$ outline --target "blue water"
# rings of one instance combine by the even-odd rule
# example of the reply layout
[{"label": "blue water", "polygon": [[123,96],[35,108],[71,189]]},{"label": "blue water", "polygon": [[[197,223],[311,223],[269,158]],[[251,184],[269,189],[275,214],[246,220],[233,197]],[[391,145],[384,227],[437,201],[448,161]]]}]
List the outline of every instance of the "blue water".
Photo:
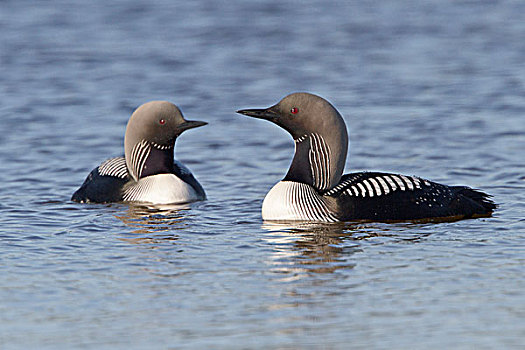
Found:
[{"label": "blue water", "polygon": [[[521,1],[398,1],[394,2],[306,1],[94,1],[84,2],[1,1],[0,12],[0,349],[136,348],[421,349],[510,349],[523,347],[525,337],[525,157],[525,4]],[[294,150],[290,136],[272,124],[234,114],[237,109],[270,106],[292,91],[309,91],[329,99],[345,117],[351,141],[346,171],[370,170],[399,172],[449,184],[469,185],[492,194],[499,207],[492,218],[435,224],[356,224],[279,226],[262,223],[260,209],[264,194],[285,175]],[[159,210],[123,205],[79,205],[68,200],[90,171],[107,158],[122,154],[125,125],[132,111],[144,101],[165,99],[178,104],[187,118],[209,121],[208,126],[186,132],[176,143],[176,157],[188,166],[206,189],[209,200],[182,208]]]}]

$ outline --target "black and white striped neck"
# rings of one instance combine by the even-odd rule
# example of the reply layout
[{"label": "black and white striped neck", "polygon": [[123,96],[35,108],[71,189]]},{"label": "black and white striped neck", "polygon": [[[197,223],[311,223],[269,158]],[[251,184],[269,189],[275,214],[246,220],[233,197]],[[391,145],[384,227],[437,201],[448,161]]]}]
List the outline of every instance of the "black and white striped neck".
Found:
[{"label": "black and white striped neck", "polygon": [[341,161],[344,165],[344,158],[346,158],[346,152],[334,152],[328,141],[321,134],[315,133],[309,133],[300,136],[294,139],[295,145],[295,154],[289,169],[283,181],[292,181],[307,184],[319,191],[324,191],[330,189],[338,183],[342,175]]},{"label": "black and white striped neck", "polygon": [[129,154],[126,154],[126,163],[130,173],[131,177],[137,181],[142,178],[156,174],[171,173],[174,171],[174,143],[170,145],[162,145],[149,141],[143,139],[136,143]]}]

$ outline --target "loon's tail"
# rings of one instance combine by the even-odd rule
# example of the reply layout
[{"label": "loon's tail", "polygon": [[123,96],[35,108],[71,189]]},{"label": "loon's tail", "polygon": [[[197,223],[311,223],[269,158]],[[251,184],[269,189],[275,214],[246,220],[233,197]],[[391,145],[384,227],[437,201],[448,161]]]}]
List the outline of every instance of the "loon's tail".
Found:
[{"label": "loon's tail", "polygon": [[456,186],[453,188],[457,191],[456,194],[456,203],[464,208],[468,207],[470,212],[472,216],[481,215],[490,215],[496,209],[497,205],[492,201],[491,196],[479,190],[467,187],[461,186]]}]

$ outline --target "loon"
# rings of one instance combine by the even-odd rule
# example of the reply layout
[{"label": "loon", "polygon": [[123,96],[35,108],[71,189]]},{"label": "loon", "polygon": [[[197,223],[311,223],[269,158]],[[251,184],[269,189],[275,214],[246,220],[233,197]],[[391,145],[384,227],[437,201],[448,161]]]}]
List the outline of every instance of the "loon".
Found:
[{"label": "loon", "polygon": [[205,191],[189,170],[181,163],[174,160],[174,145],[177,137],[186,130],[206,125],[206,122],[185,120],[178,107],[168,101],[150,101],[137,108],[131,116],[127,125],[124,141],[125,156],[112,158],[105,161],[91,172],[81,186],[72,196],[73,201],[84,203],[102,203],[128,201],[148,202],[155,204],[176,204],[187,203],[206,199]]},{"label": "loon", "polygon": [[343,174],[347,154],[348,138],[345,122],[336,108],[323,98],[309,93],[292,93],[273,106],[265,109],[244,109],[236,112],[240,114],[273,122],[292,135],[295,145],[295,153],[287,175],[270,190],[263,201],[262,210],[263,221],[311,221],[326,222],[349,221],[383,221],[388,222],[399,221],[445,219],[457,219],[490,216],[496,206],[486,193],[464,186],[449,186],[429,181],[419,177],[379,172],[363,172]]}]

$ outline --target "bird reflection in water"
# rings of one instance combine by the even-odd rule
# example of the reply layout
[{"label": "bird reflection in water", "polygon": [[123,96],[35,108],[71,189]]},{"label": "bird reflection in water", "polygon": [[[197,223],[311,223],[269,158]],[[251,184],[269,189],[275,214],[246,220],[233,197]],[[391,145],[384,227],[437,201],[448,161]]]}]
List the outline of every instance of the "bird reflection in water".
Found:
[{"label": "bird reflection in water", "polygon": [[186,212],[191,207],[187,204],[169,205],[157,205],[141,203],[132,203],[128,205],[128,210],[121,215],[114,216],[128,226],[136,229],[127,233],[133,236],[121,239],[133,243],[155,243],[178,240],[178,236],[172,232],[185,228],[188,225]]},{"label": "bird reflection in water", "polygon": [[383,244],[395,242],[417,242],[431,233],[423,233],[415,228],[423,226],[414,224],[402,224],[396,225],[365,223],[328,223],[294,222],[281,223],[265,222],[262,228],[269,232],[263,238],[274,246],[274,253],[269,264],[274,266],[273,272],[285,274],[284,280],[300,279],[304,273],[332,273],[342,269],[353,269],[359,261],[352,258],[353,254],[364,251],[367,245],[362,241],[370,241],[378,238],[376,244]]}]

